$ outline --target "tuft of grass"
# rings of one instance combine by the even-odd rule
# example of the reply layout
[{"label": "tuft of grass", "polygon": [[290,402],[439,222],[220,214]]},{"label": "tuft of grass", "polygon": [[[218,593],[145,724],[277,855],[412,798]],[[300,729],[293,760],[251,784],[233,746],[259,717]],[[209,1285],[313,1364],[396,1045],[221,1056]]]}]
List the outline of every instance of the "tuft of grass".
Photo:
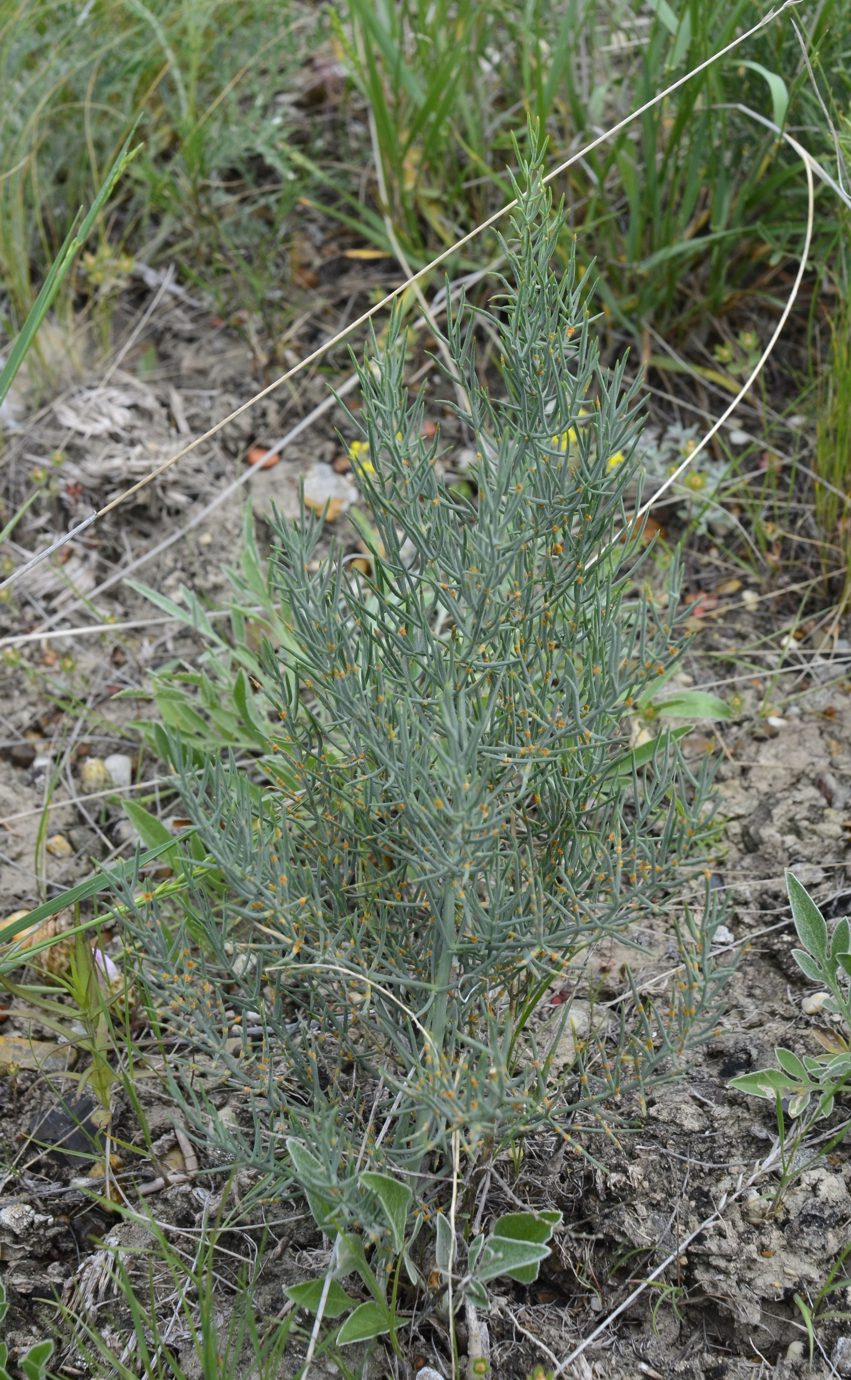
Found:
[{"label": "tuft of grass", "polygon": [[[823,563],[826,569],[844,568],[839,594],[840,616],[851,598],[851,317],[847,288],[841,297],[836,320],[830,322],[830,350],[825,371],[818,381],[819,396],[814,459],[815,472],[814,501],[816,518],[827,543]],[[851,244],[851,221],[845,216],[845,264],[849,261],[848,249]]]},{"label": "tuft of grass", "polygon": [[290,153],[292,138],[304,140],[304,121],[294,102],[299,92],[298,73],[309,57],[316,27],[288,3],[271,8],[260,0],[195,0],[176,6],[164,0],[113,0],[85,7],[48,0],[15,0],[0,22],[0,78],[7,96],[0,114],[0,147],[4,148],[0,195],[0,273],[5,293],[0,319],[10,331],[21,321],[79,206],[88,204],[136,122],[143,149],[109,216],[99,223],[99,239],[81,264],[61,304],[65,313],[85,302],[94,311],[128,283],[137,263],[148,267],[167,258],[177,263],[183,279],[220,295],[230,308],[258,309],[288,271],[280,248],[295,201],[305,191],[303,167],[297,177]]},{"label": "tuft of grass", "polygon": [[[690,0],[675,9],[663,2],[647,7],[636,0],[604,10],[579,0],[561,10],[529,0],[520,16],[505,5],[377,5],[348,0],[348,28],[338,27],[353,79],[371,111],[395,229],[413,257],[446,242],[505,200],[506,181],[495,171],[522,109],[534,115],[550,136],[553,161],[558,162],[606,123],[645,103],[677,77],[705,62],[765,15],[755,0],[717,7]],[[747,300],[764,303],[782,284],[787,259],[797,251],[806,217],[806,192],[798,163],[732,105],[747,103],[783,125],[790,111],[815,132],[816,154],[832,153],[829,131],[809,76],[829,40],[831,90],[840,109],[849,88],[834,55],[851,50],[851,16],[841,0],[827,0],[810,20],[805,36],[809,68],[787,15],[754,36],[749,45],[701,73],[567,172],[570,226],[592,244],[605,305],[622,328],[639,337],[648,324],[678,338]],[[827,259],[836,234],[835,218],[828,214],[822,225],[820,254]]]}]

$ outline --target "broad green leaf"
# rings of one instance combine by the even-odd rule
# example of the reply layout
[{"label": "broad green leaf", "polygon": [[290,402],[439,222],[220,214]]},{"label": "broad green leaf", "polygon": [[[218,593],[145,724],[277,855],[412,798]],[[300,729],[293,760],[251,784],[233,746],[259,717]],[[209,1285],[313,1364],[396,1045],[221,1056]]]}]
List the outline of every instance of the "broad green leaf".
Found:
[{"label": "broad green leaf", "polygon": [[753,71],[762,77],[768,85],[771,97],[772,105],[773,122],[780,128],[784,126],[789,104],[789,93],[785,83],[779,75],[771,71],[758,62],[751,60],[740,60],[738,65]]},{"label": "broad green leaf", "polygon": [[851,976],[851,954],[843,952],[836,955],[836,961],[846,975]]},{"label": "broad green leaf", "polygon": [[690,726],[686,725],[657,736],[648,742],[623,754],[615,760],[607,770],[606,775],[629,775],[652,762],[656,755],[668,739],[678,741],[685,737],[691,730]]},{"label": "broad green leaf", "polygon": [[791,1098],[788,1105],[788,1115],[793,1119],[799,1116],[807,1107],[811,1099],[811,1095],[810,1091],[804,1091]]},{"label": "broad green leaf", "polygon": [[445,1277],[449,1276],[452,1267],[454,1247],[454,1234],[448,1219],[443,1213],[438,1213],[435,1224],[435,1255],[437,1268]]},{"label": "broad green leaf", "polygon": [[335,1272],[341,1279],[356,1271],[371,1290],[378,1288],[375,1276],[367,1261],[362,1238],[354,1232],[342,1232],[336,1239],[336,1265]]},{"label": "broad green leaf", "polygon": [[818,1107],[818,1116],[820,1119],[830,1116],[833,1110],[835,1098],[835,1094],[833,1090],[829,1090],[823,1094],[819,1100]]},{"label": "broad green leaf", "polygon": [[408,1251],[403,1251],[402,1260],[406,1275],[411,1284],[417,1289],[421,1289],[424,1284],[423,1278],[418,1268],[412,1259]]},{"label": "broad green leaf", "polygon": [[773,1091],[785,1094],[798,1089],[799,1084],[797,1078],[793,1079],[783,1071],[774,1069],[761,1071],[762,1083]]},{"label": "broad green leaf", "polygon": [[163,822],[137,802],[126,798],[122,803],[123,810],[144,844],[148,847],[156,847],[166,843],[174,845],[174,835],[171,831]]},{"label": "broad green leaf", "polygon": [[302,1190],[313,1218],[319,1228],[328,1235],[334,1235],[339,1228],[338,1207],[333,1201],[319,1190],[310,1190],[301,1185]]},{"label": "broad green leaf", "polygon": [[783,1070],[798,1081],[806,1085],[809,1081],[807,1069],[799,1058],[791,1051],[782,1047],[776,1047],[774,1053]]},{"label": "broad green leaf", "polygon": [[797,1085],[788,1076],[774,1069],[764,1069],[747,1074],[738,1076],[729,1081],[729,1087],[757,1097],[773,1100],[778,1092],[782,1095]]},{"label": "broad green leaf", "polygon": [[822,960],[826,957],[828,949],[828,933],[827,926],[818,908],[803,886],[790,871],[786,871],[787,890],[797,933],[799,938],[806,949],[812,956]]},{"label": "broad green leaf", "polygon": [[25,1355],[20,1358],[20,1364],[24,1380],[46,1380],[46,1367],[54,1351],[54,1344],[52,1340],[44,1340],[31,1346]]},{"label": "broad green leaf", "polygon": [[478,1261],[485,1243],[485,1238],[483,1234],[479,1234],[469,1246],[467,1260],[467,1268],[469,1273],[474,1275]]},{"label": "broad green leaf", "polygon": [[543,1243],[549,1240],[562,1219],[561,1212],[553,1210],[543,1210],[538,1212],[524,1211],[505,1214],[496,1220],[493,1227],[493,1234],[518,1240],[526,1240],[538,1243]]},{"label": "broad green leaf", "polygon": [[287,1138],[286,1147],[295,1168],[298,1186],[304,1194],[313,1217],[318,1227],[330,1235],[335,1233],[338,1225],[338,1208],[328,1195],[327,1175],[322,1162],[294,1138]]},{"label": "broad green leaf", "polygon": [[360,1174],[360,1182],[378,1197],[391,1230],[395,1250],[398,1254],[403,1250],[409,1208],[412,1198],[412,1192],[408,1186],[383,1173],[367,1171]]},{"label": "broad green leaf", "polygon": [[486,1240],[476,1272],[477,1279],[483,1283],[503,1275],[524,1283],[532,1283],[537,1277],[539,1265],[550,1253],[550,1246],[495,1236],[491,1236]]},{"label": "broad green leaf", "polygon": [[678,692],[657,702],[654,706],[659,716],[685,718],[692,720],[702,719],[727,720],[731,719],[731,709],[721,698],[702,691],[695,690]]},{"label": "broad green leaf", "polygon": [[490,1299],[485,1285],[478,1279],[473,1279],[466,1285],[465,1297],[476,1307],[483,1311],[487,1311],[490,1305]]},{"label": "broad green leaf", "polygon": [[[299,1307],[303,1307],[315,1316],[318,1312],[326,1282],[324,1277],[287,1287],[285,1291],[288,1297]],[[356,1301],[347,1294],[336,1280],[332,1280],[328,1286],[323,1307],[323,1315],[333,1319],[347,1312],[356,1305]]]},{"label": "broad green leaf", "polygon": [[847,956],[851,951],[851,921],[846,917],[842,917],[835,926],[831,937],[830,948],[831,957],[836,958],[841,954]]},{"label": "broad green leaf", "polygon": [[287,1151],[299,1176],[300,1183],[307,1184],[312,1187],[325,1187],[327,1177],[321,1160],[310,1151],[299,1141],[291,1137],[285,1141]]},{"label": "broad green leaf", "polygon": [[366,1341],[385,1334],[399,1326],[400,1322],[388,1308],[372,1300],[360,1304],[341,1327],[336,1338],[337,1344],[341,1346]]},{"label": "broad green leaf", "polygon": [[844,1051],[837,1055],[825,1057],[822,1066],[822,1081],[829,1081],[835,1084],[839,1084],[851,1076],[851,1053]]},{"label": "broad green leaf", "polygon": [[824,985],[827,979],[824,967],[813,959],[803,950],[794,948],[791,952],[792,958],[807,977],[820,986]]},{"label": "broad green leaf", "polygon": [[[516,1212],[503,1215],[495,1222],[490,1236],[484,1247],[494,1246],[496,1242],[500,1243],[499,1250],[506,1251],[508,1243],[512,1242],[520,1246],[526,1246],[540,1250],[550,1241],[553,1232],[561,1221],[561,1213],[556,1211],[543,1211],[538,1213],[526,1212]],[[542,1254],[529,1259],[537,1262],[525,1266],[521,1263],[505,1272],[518,1282],[528,1284],[534,1282],[538,1272],[537,1264],[549,1254],[549,1248]]]}]

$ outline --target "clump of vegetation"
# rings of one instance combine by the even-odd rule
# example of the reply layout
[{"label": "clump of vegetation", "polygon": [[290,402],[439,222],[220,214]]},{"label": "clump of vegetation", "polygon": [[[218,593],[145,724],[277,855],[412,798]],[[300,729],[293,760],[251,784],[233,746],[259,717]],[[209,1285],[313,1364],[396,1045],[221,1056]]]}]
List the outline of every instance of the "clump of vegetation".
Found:
[{"label": "clump of vegetation", "polygon": [[[790,871],[786,881],[795,929],[801,947],[792,950],[792,956],[799,969],[821,990],[816,1009],[839,1018],[844,1030],[831,1029],[817,1032],[817,1039],[825,1052],[800,1057],[788,1048],[778,1047],[774,1052],[779,1067],[762,1069],[733,1078],[730,1086],[748,1094],[776,1102],[782,1141],[786,1114],[793,1121],[802,1117],[801,1127],[794,1138],[796,1149],[816,1122],[832,1114],[837,1096],[846,1091],[851,1076],[851,922],[845,915],[830,929],[814,900]],[[839,1138],[848,1131],[847,1121]]]},{"label": "clump of vegetation", "polygon": [[[202,1078],[172,1073],[176,1098],[216,1156],[255,1167],[300,1189],[332,1247],[327,1275],[292,1296],[321,1316],[355,1308],[339,1281],[358,1273],[372,1304],[345,1321],[340,1343],[397,1330],[408,1278],[451,1322],[458,1306],[486,1306],[489,1279],[532,1269],[546,1253],[557,1215],[507,1214],[485,1233],[470,1175],[508,1151],[518,1165],[530,1136],[583,1152],[593,1131],[611,1131],[709,1030],[718,983],[707,956],[715,916],[700,882],[711,832],[709,780],[686,765],[676,729],[636,745],[637,713],[680,656],[675,586],[659,607],[636,580],[641,535],[629,522],[641,406],[620,365],[609,373],[600,366],[586,287],[578,287],[574,258],[553,266],[560,225],[533,165],[504,248],[508,272],[485,320],[498,345],[498,378],[487,388],[479,379],[475,341],[479,314],[461,306],[448,325],[447,341],[464,401],[455,407],[477,448],[473,497],[441,482],[441,438],[424,439],[422,398],[408,396],[399,322],[362,365],[359,480],[370,509],[371,574],[354,569],[342,550],[318,556],[322,518],[278,519],[266,581],[286,637],[265,642],[252,678],[258,703],[275,708],[260,772],[204,754],[198,731],[158,730],[157,741],[176,769],[196,837],[196,858],[186,857],[181,905],[127,888],[127,921],[144,947],[143,977],[164,1031],[184,1033],[248,1107],[247,1123],[220,1116]],[[555,1077],[552,1056],[578,993],[592,1006],[599,978],[594,955],[608,938],[678,954],[678,977],[659,1000],[630,986],[611,1012],[574,1041],[567,1074]],[[561,1025],[542,1027],[538,1008],[554,982],[569,991]]]}]

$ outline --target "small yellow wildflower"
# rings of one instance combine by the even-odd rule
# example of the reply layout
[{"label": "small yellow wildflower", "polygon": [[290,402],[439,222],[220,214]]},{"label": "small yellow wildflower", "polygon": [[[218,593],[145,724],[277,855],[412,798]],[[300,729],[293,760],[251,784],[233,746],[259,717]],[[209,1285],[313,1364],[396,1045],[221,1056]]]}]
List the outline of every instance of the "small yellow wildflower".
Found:
[{"label": "small yellow wildflower", "polygon": [[375,468],[369,457],[369,447],[366,441],[356,440],[350,443],[348,450],[348,457],[354,468],[358,473],[375,474]]},{"label": "small yellow wildflower", "polygon": [[607,470],[610,471],[614,470],[624,462],[625,458],[624,452],[619,450],[610,456],[607,462]]},{"label": "small yellow wildflower", "polygon": [[[577,440],[577,433],[575,427],[571,427],[559,435],[550,436],[550,443],[555,446],[563,453],[567,452],[568,447],[576,444]],[[578,417],[582,418],[588,416],[588,411],[584,407],[579,409]]]}]

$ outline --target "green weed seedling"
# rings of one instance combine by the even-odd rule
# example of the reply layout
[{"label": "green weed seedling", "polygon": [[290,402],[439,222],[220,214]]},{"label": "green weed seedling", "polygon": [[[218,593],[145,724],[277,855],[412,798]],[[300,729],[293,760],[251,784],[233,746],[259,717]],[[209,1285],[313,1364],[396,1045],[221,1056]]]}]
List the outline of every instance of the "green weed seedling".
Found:
[{"label": "green weed seedling", "polygon": [[[222,618],[214,617],[194,592],[182,586],[175,600],[140,582],[128,582],[155,606],[188,628],[203,642],[201,657],[191,666],[173,663],[152,675],[150,697],[156,703],[158,723],[142,720],[134,725],[148,746],[167,760],[171,760],[168,731],[178,736],[183,754],[194,752],[200,762],[206,754],[224,749],[250,752],[262,760],[278,755],[276,745],[279,699],[276,676],[271,681],[259,648],[264,638],[296,660],[300,645],[294,639],[286,605],[276,598],[258,552],[251,509],[246,507],[239,566],[225,569],[233,593]],[[276,773],[279,778],[283,766],[276,760]],[[135,690],[127,697],[138,698]]]},{"label": "green weed seedling", "polygon": [[[820,1037],[827,1049],[825,1054],[799,1057],[784,1047],[775,1048],[775,1054],[779,1067],[763,1069],[731,1079],[730,1087],[769,1100],[788,1098],[788,1116],[794,1119],[809,1111],[808,1124],[831,1115],[837,1095],[845,1091],[851,1079],[851,1045],[847,1035],[830,1032]],[[796,931],[802,947],[793,949],[792,955],[799,967],[810,980],[829,993],[823,1009],[841,1017],[847,1032],[851,1033],[851,923],[847,917],[840,919],[831,932],[818,907],[791,872],[786,873],[786,883]]]},{"label": "green weed seedling", "polygon": [[[399,1312],[397,1298],[401,1268],[412,1285],[426,1291],[436,1282],[425,1278],[411,1250],[423,1222],[410,1223],[413,1195],[408,1185],[386,1174],[366,1171],[359,1175],[358,1186],[367,1200],[363,1204],[366,1218],[383,1218],[378,1229],[372,1225],[366,1236],[373,1249],[369,1262],[362,1235],[337,1231],[331,1255],[331,1266],[324,1275],[288,1288],[289,1298],[319,1319],[343,1319],[334,1336],[338,1347],[387,1335],[398,1353],[397,1331],[412,1321],[411,1314]],[[488,1234],[478,1233],[465,1249],[465,1265],[456,1232],[443,1212],[435,1216],[432,1248],[427,1254],[433,1260],[438,1288],[443,1287],[455,1312],[467,1302],[482,1310],[491,1306],[487,1283],[502,1276],[527,1285],[536,1280],[541,1262],[550,1254],[550,1238],[561,1220],[560,1212],[521,1212],[506,1213],[496,1220]],[[305,1146],[291,1139],[286,1146],[318,1227],[327,1234],[334,1234],[337,1218],[335,1201],[325,1194],[322,1163]],[[346,1292],[339,1281],[356,1274],[371,1297],[360,1303]]]},{"label": "green weed seedling", "polygon": [[[797,965],[811,981],[827,993],[822,1009],[841,1018],[845,1033],[833,1030],[816,1032],[826,1053],[800,1056],[782,1046],[775,1049],[777,1066],[738,1076],[729,1083],[732,1088],[775,1103],[781,1155],[780,1181],[776,1197],[778,1202],[791,1183],[844,1139],[851,1121],[845,1120],[828,1141],[805,1160],[799,1153],[816,1123],[831,1115],[837,1098],[851,1086],[851,933],[849,918],[844,916],[830,930],[816,903],[790,871],[786,873],[786,883],[796,932],[802,947],[791,950]],[[790,1136],[787,1118],[794,1128]]]},{"label": "green weed seedling", "polygon": [[848,1259],[851,1254],[851,1242],[839,1252],[833,1263],[824,1282],[815,1295],[805,1299],[796,1292],[792,1298],[803,1319],[809,1345],[809,1361],[812,1366],[816,1340],[816,1329],[832,1321],[847,1323],[851,1318],[851,1313],[847,1308],[836,1308],[828,1306],[829,1301],[839,1294],[847,1300],[851,1279],[845,1271]]},{"label": "green weed seedling", "polygon": [[[86,935],[78,930],[71,939],[75,948],[63,970],[51,974],[49,984],[43,980],[17,983],[0,970],[0,989],[21,1001],[20,1013],[24,1019],[30,1018],[86,1057],[87,1065],[83,1072],[67,1070],[62,1077],[75,1081],[80,1093],[86,1088],[95,1096],[104,1119],[108,1121],[112,1096],[118,1077],[113,1067],[115,1034],[112,1008],[124,1000],[126,992],[118,975],[108,977],[107,959],[97,951],[93,951]],[[32,955],[26,950],[19,955],[18,962],[27,962]],[[63,993],[67,1001],[56,999]]]}]

